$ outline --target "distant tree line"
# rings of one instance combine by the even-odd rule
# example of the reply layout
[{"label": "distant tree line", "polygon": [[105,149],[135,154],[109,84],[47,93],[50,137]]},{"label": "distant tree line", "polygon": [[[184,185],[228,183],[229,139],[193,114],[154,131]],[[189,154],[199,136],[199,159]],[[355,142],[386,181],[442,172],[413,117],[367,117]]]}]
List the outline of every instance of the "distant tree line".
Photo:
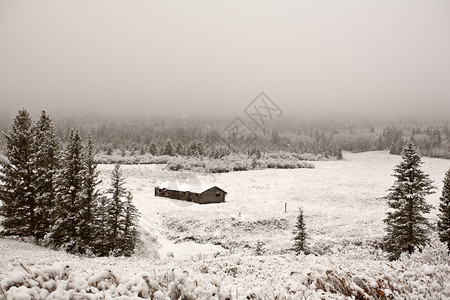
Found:
[{"label": "distant tree line", "polygon": [[[401,154],[404,144],[412,139],[422,155],[434,157],[450,158],[450,124],[443,122],[421,122],[407,121],[394,123],[390,122],[372,122],[357,120],[336,121],[332,120],[320,121],[303,121],[299,119],[285,119],[273,123],[265,132],[257,130],[248,134],[246,139],[247,143],[224,139],[223,132],[230,120],[224,119],[207,119],[203,120],[142,118],[134,119],[92,119],[79,117],[56,120],[55,125],[58,129],[58,136],[64,143],[69,136],[72,128],[78,128],[81,138],[86,139],[89,132],[96,141],[97,148],[107,154],[119,153],[124,156],[142,155],[146,154],[157,155],[205,156],[213,158],[219,158],[227,155],[232,151],[253,155],[257,153],[267,153],[279,151],[285,151],[300,154],[308,153],[325,157],[341,158],[342,151],[359,152],[381,150],[386,150],[393,154]],[[0,138],[0,147],[5,148],[5,140]],[[2,122],[0,128],[5,128],[6,122]]]},{"label": "distant tree line", "polygon": [[111,188],[104,193],[97,188],[100,183],[99,174],[94,158],[95,152],[92,137],[88,133],[86,143],[82,145],[82,140],[77,130],[71,130],[63,149],[57,131],[48,115],[43,111],[38,121],[34,123],[26,110],[20,110],[14,119],[11,131],[5,134],[7,162],[1,162],[0,171],[0,212],[2,229],[1,234],[29,238],[39,244],[49,246],[55,249],[63,249],[71,253],[105,256],[109,255],[128,256],[133,253],[138,236],[137,223],[139,214],[132,202],[132,194],[124,188],[124,178],[119,165],[115,166],[111,176]]}]

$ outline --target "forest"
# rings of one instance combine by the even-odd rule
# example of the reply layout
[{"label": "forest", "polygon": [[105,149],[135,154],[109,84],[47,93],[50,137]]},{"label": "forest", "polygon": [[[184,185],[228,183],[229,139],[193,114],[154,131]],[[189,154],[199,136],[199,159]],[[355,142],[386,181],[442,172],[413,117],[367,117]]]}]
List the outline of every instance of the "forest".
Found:
[{"label": "forest", "polygon": [[[374,121],[357,119],[335,120],[304,120],[287,117],[272,123],[264,130],[254,129],[239,139],[234,139],[223,132],[230,122],[227,118],[210,119],[168,118],[137,118],[85,117],[60,118],[52,116],[61,141],[65,142],[72,129],[78,129],[83,140],[90,133],[96,142],[97,152],[107,157],[114,155],[120,158],[105,160],[101,162],[145,162],[142,156],[179,156],[221,158],[233,152],[243,154],[247,157],[259,157],[263,154],[282,152],[294,154],[301,160],[340,159],[343,151],[358,152],[387,150],[392,154],[400,154],[405,142],[411,140],[415,143],[422,155],[427,157],[450,158],[450,125],[448,121],[436,120],[420,120]],[[0,131],[7,132],[10,128],[10,120],[4,117],[0,123]],[[0,152],[4,152],[5,140],[2,134],[0,141]],[[129,160],[130,156],[138,159]]]}]

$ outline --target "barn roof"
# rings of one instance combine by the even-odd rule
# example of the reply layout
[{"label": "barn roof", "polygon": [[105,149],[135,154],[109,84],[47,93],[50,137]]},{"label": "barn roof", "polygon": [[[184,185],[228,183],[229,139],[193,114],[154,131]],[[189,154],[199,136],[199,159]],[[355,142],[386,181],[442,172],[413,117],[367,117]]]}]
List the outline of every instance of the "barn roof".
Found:
[{"label": "barn roof", "polygon": [[216,186],[212,185],[205,185],[198,182],[189,182],[189,180],[182,182],[184,181],[178,181],[168,180],[157,186],[157,188],[164,189],[166,189],[176,191],[187,192],[187,191],[200,194],[214,187],[215,187],[221,190],[226,193],[224,190]]}]

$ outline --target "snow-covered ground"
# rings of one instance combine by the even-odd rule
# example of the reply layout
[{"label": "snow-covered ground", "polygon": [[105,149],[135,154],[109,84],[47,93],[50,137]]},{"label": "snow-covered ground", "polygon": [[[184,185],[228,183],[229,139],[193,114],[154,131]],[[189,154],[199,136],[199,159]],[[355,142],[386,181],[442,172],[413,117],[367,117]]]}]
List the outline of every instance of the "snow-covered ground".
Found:
[{"label": "snow-covered ground", "polygon": [[[126,165],[122,167],[127,181],[126,186],[134,193],[134,201],[141,213],[141,234],[142,242],[138,247],[136,255],[130,258],[89,258],[76,256],[9,239],[0,239],[0,281],[13,270],[21,269],[19,263],[32,267],[51,265],[56,262],[70,265],[72,271],[82,277],[109,268],[122,278],[130,278],[141,272],[153,272],[156,276],[175,268],[185,269],[209,280],[217,278],[234,286],[257,291],[265,285],[264,291],[280,289],[302,289],[303,276],[283,279],[288,273],[299,274],[314,272],[326,274],[326,269],[351,269],[351,273],[357,273],[366,268],[376,273],[388,268],[384,256],[377,247],[384,233],[383,221],[387,207],[383,198],[394,182],[393,167],[401,161],[401,157],[382,152],[355,153],[345,153],[342,161],[314,161],[315,169],[294,169],[290,170],[270,169],[217,174],[199,174],[168,171],[163,165]],[[202,205],[154,196],[154,187],[166,180],[193,177],[203,184],[214,184],[228,192],[225,203]],[[319,256],[304,256],[297,258],[290,253],[293,226],[299,207],[303,207],[311,250]],[[428,201],[437,207],[444,176],[450,165],[450,160],[424,158],[423,170],[429,174],[437,189],[436,194],[428,196]],[[112,165],[99,165],[104,188],[108,186]],[[258,241],[263,242],[263,256],[259,257],[253,254]],[[432,220],[436,219],[437,208],[428,215]],[[308,289],[321,289],[316,286],[308,286]]]},{"label": "snow-covered ground", "polygon": [[[290,235],[299,207],[303,207],[312,247],[318,252],[336,251],[341,247],[373,245],[384,235],[384,225],[383,221],[386,208],[384,197],[394,181],[392,175],[394,166],[401,161],[401,157],[382,152],[357,153],[345,153],[345,161],[314,161],[315,169],[271,169],[215,174],[199,174],[168,171],[162,165],[131,165],[123,166],[128,186],[135,194],[135,203],[141,212],[143,227],[159,235],[158,240],[163,240],[161,234],[175,241],[198,241],[202,243],[210,242],[222,245],[229,250],[247,252],[255,247],[258,240],[264,241],[266,253],[280,254],[290,247]],[[195,177],[201,184],[216,185],[228,192],[225,203],[202,205],[164,198],[154,196],[154,186],[164,181],[184,177]],[[423,170],[429,173],[437,188],[437,193],[428,197],[430,203],[437,207],[440,190],[445,173],[450,165],[449,160],[424,158]],[[113,166],[109,165],[100,166],[104,176],[108,176]],[[435,219],[436,209],[428,217]],[[110,179],[105,177],[103,181],[106,185]],[[174,249],[174,255],[183,255]],[[285,203],[288,210],[285,214]],[[182,251],[184,247],[176,247]]]}]

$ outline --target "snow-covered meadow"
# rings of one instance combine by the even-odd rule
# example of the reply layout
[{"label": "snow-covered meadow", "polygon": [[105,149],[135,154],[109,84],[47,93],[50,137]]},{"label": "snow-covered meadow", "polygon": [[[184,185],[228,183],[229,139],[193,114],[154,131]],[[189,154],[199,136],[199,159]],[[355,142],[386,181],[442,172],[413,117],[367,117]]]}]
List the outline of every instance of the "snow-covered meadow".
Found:
[{"label": "snow-covered meadow", "polygon": [[[378,246],[384,233],[383,221],[387,207],[383,198],[393,183],[392,170],[402,158],[383,152],[345,153],[343,161],[315,161],[315,169],[271,169],[215,174],[183,173],[167,170],[163,165],[123,165],[128,188],[134,193],[134,201],[141,213],[141,243],[138,247],[136,255],[130,258],[90,258],[76,256],[9,239],[0,239],[0,280],[12,299],[34,299],[13,295],[31,295],[24,291],[42,285],[37,278],[41,269],[55,264],[53,271],[59,274],[53,282],[65,282],[66,288],[53,289],[55,299],[62,295],[79,299],[118,297],[135,297],[149,295],[155,299],[183,295],[188,299],[217,297],[221,299],[245,297],[306,299],[355,296],[386,298],[392,293],[396,296],[413,294],[440,299],[450,296],[448,260],[443,262],[430,261],[422,262],[417,258],[392,263],[388,263]],[[166,179],[189,178],[203,184],[216,185],[228,192],[225,203],[202,205],[154,196],[154,187]],[[292,245],[292,230],[299,207],[303,207],[312,255],[295,257],[289,249]],[[438,192],[426,199],[436,207],[428,217],[435,220],[443,177],[450,165],[450,160],[424,158],[423,170],[431,175]],[[108,185],[112,165],[99,165],[104,188]],[[256,256],[254,252],[258,240],[263,243],[263,256]],[[107,286],[98,287],[102,280]],[[106,268],[113,273],[102,273]],[[31,279],[23,281],[24,276]],[[24,287],[10,288],[15,285]]]}]

